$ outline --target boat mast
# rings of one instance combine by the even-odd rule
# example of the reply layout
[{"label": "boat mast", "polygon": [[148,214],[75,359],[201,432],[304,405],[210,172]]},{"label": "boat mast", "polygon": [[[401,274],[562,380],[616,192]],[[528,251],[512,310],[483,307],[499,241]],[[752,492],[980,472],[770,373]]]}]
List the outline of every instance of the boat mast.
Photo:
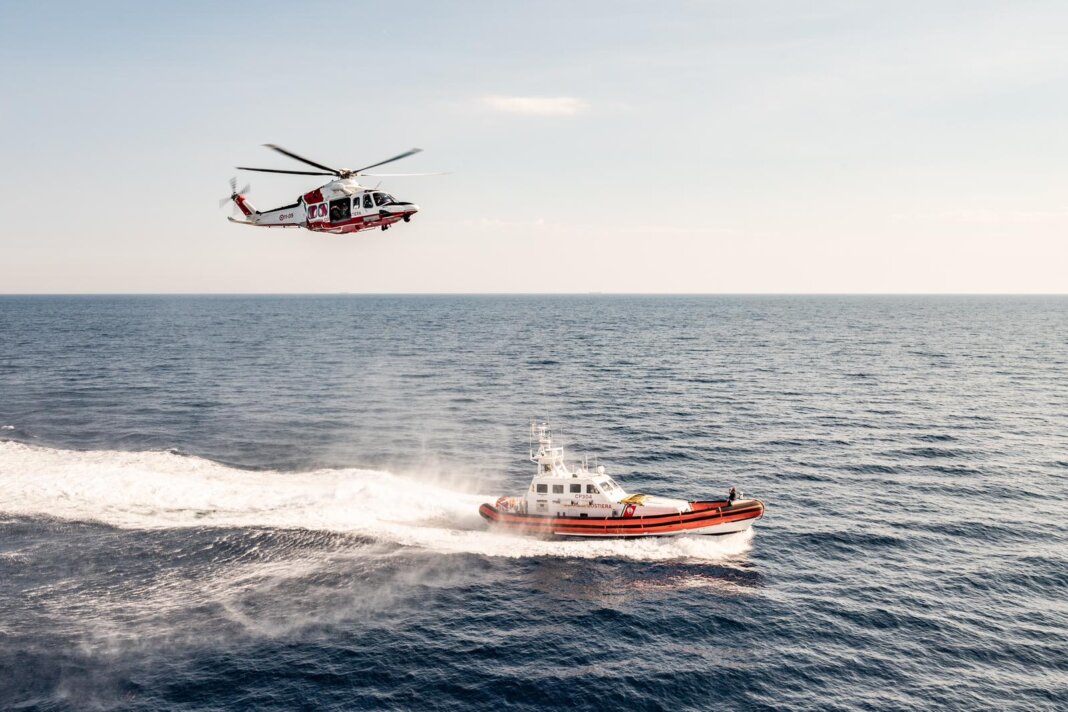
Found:
[{"label": "boat mast", "polygon": [[[551,431],[547,423],[543,422],[539,423],[535,421],[531,423],[530,450],[530,460],[538,465],[538,475],[545,475],[553,474],[568,475],[564,462],[564,447],[553,447]],[[538,448],[535,453],[533,445],[535,437],[537,438]]]}]

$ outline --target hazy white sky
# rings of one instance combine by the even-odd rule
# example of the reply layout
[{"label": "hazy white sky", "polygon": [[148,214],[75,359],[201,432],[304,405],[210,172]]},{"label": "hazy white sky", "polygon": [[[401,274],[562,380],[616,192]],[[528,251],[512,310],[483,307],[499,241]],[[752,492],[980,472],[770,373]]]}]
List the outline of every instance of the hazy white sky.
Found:
[{"label": "hazy white sky", "polygon": [[[1068,292],[1068,5],[1063,2],[497,2],[391,2],[379,3],[3,2],[0,11],[0,293],[149,292]],[[327,164],[358,167],[418,145],[426,152],[388,168],[398,171],[453,171],[451,176],[389,179],[384,188],[423,207],[410,225],[344,237],[230,225],[218,205],[236,165],[300,168],[259,146],[274,142]],[[258,208],[290,203],[317,179],[243,173]]]}]

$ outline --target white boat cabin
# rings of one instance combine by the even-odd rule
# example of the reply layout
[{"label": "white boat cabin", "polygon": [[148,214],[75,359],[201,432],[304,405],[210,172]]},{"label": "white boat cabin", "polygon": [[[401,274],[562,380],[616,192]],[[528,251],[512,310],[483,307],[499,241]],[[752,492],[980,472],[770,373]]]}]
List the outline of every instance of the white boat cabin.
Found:
[{"label": "white boat cabin", "polygon": [[[553,447],[551,432],[545,423],[531,425],[531,461],[537,464],[537,471],[522,502],[525,514],[590,518],[647,516],[651,515],[680,513],[692,511],[688,501],[640,494],[630,495],[606,473],[604,466],[598,466],[591,470],[585,462],[568,467],[564,457],[564,447]],[[533,448],[533,441],[536,436],[538,444],[537,452]]]}]

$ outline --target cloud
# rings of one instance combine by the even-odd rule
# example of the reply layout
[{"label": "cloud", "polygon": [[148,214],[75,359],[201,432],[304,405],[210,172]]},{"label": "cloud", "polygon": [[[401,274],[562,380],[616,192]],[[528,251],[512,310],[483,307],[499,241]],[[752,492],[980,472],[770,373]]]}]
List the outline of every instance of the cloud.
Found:
[{"label": "cloud", "polygon": [[586,110],[587,104],[580,99],[573,97],[544,97],[522,96],[504,96],[494,95],[481,98],[482,105],[494,111],[505,113],[548,116],[563,116],[574,115]]},{"label": "cloud", "polygon": [[1068,210],[1025,210],[1013,209],[1003,210],[981,207],[957,207],[937,211],[904,213],[900,212],[891,214],[891,219],[896,222],[943,222],[982,225],[1048,224],[1053,225],[1063,224],[1068,217]]}]

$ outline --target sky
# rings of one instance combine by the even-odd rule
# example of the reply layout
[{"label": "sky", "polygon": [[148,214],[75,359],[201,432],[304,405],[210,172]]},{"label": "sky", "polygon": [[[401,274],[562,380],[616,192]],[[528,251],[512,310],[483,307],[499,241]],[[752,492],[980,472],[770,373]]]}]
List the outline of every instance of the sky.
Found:
[{"label": "sky", "polygon": [[[1062,2],[925,1],[487,2],[84,3],[2,0],[0,18],[0,293],[1066,293],[1068,289],[1068,6]],[[425,152],[387,167],[398,172],[449,171],[446,176],[385,179],[382,188],[422,208],[409,225],[346,236],[249,228],[227,222],[228,179],[236,175],[258,209],[277,208],[318,185],[317,178],[237,172],[235,165],[301,169],[261,145],[272,142],[329,165],[358,167],[419,146]]]}]

